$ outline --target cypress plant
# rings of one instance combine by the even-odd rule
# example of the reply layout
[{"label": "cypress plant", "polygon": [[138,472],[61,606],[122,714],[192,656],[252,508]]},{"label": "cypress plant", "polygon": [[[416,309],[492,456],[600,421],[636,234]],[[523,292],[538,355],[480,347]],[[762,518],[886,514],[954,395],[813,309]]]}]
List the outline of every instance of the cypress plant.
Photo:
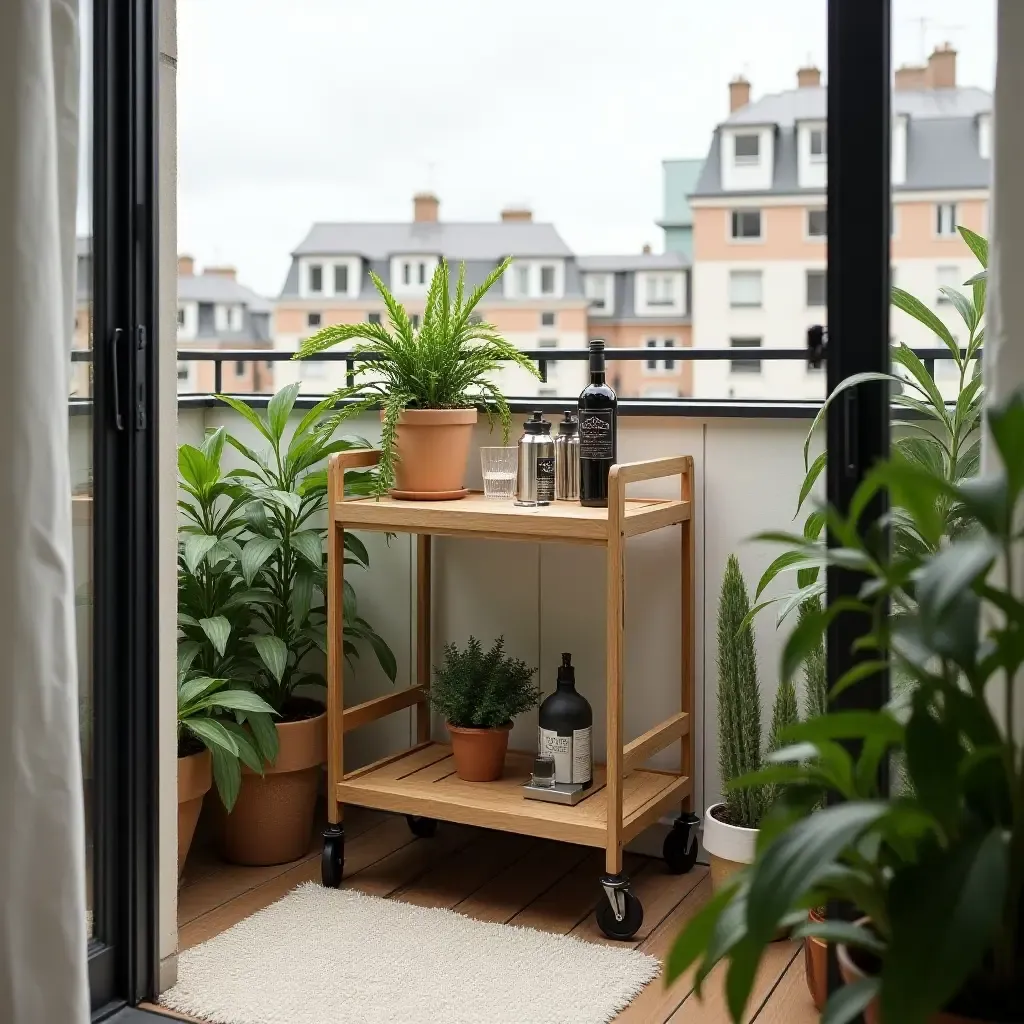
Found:
[{"label": "cypress plant", "polygon": [[[723,785],[761,768],[761,705],[757,676],[753,627],[743,621],[751,609],[746,587],[736,555],[730,555],[722,583],[718,615],[718,705],[719,761]],[[757,827],[763,810],[764,793],[753,789],[726,790],[726,816],[730,824],[751,828]]]},{"label": "cypress plant", "polygon": [[[804,663],[804,714],[806,721],[828,713],[828,691],[824,641],[822,637],[816,644],[807,657]],[[801,622],[810,614],[820,614],[821,608],[820,598],[801,604],[798,617]]]}]

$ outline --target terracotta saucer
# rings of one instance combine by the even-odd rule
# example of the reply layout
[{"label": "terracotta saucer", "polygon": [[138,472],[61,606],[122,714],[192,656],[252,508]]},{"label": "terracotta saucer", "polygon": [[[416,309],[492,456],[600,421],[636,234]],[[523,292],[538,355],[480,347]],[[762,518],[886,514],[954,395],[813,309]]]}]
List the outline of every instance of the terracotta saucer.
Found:
[{"label": "terracotta saucer", "polygon": [[440,491],[409,491],[392,489],[388,492],[392,498],[397,500],[440,501],[458,500],[465,497],[470,493],[466,487],[452,490]]}]

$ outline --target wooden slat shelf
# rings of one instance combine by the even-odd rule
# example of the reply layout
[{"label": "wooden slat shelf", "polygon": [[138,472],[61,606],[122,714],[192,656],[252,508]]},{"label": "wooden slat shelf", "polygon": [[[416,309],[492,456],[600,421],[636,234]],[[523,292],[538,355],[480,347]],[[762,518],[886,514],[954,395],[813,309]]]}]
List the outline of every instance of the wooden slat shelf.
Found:
[{"label": "wooden slat shelf", "polygon": [[[607,831],[607,807],[604,765],[595,765],[595,778],[591,793],[574,807],[525,799],[521,787],[529,778],[533,755],[519,751],[509,751],[502,780],[491,783],[466,783],[456,776],[450,745],[431,742],[368,772],[354,771],[336,786],[336,801],[380,810],[417,815],[603,848]],[[637,770],[627,774],[623,783],[623,830],[626,841],[657,817],[668,807],[689,795],[691,788],[688,777],[671,773]]]},{"label": "wooden slat shelf", "polygon": [[[577,503],[560,501],[534,508],[516,506],[513,502],[487,499],[478,491],[460,500],[441,502],[396,500],[391,498],[346,500],[334,504],[332,511],[335,522],[356,529],[465,537],[485,535],[497,539],[607,544],[610,534],[608,509],[583,507]],[[690,518],[690,502],[676,499],[626,499],[623,536],[631,537],[685,521]]]}]

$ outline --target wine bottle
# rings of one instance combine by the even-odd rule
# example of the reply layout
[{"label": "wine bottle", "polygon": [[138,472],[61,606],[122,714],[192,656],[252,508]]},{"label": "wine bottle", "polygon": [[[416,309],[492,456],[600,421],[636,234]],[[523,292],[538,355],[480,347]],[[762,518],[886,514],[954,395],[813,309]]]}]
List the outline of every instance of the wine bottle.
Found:
[{"label": "wine bottle", "polygon": [[616,460],[616,421],[617,399],[614,391],[605,381],[604,341],[592,340],[589,345],[590,383],[578,397],[578,417],[580,444],[580,501],[583,506],[607,507],[609,470]]},{"label": "wine bottle", "polygon": [[553,756],[555,764],[555,784],[582,784],[584,789],[589,788],[593,782],[592,733],[593,714],[590,704],[575,688],[575,675],[570,653],[562,653],[562,665],[558,670],[556,691],[546,698],[539,708],[538,753]]}]

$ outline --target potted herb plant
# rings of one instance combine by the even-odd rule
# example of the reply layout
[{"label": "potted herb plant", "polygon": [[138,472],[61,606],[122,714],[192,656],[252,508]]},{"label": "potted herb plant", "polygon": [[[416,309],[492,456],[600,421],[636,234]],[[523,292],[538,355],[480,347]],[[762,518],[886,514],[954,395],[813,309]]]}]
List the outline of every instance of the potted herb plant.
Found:
[{"label": "potted herb plant", "polygon": [[[758,770],[762,763],[762,731],[760,692],[758,683],[753,629],[750,620],[750,604],[744,579],[736,555],[730,555],[722,582],[718,616],[718,691],[719,766],[723,783],[727,788],[733,780]],[[743,866],[753,860],[761,819],[774,798],[772,787],[727,790],[725,800],[711,806],[706,812],[703,841],[710,858],[712,885],[716,888],[724,884]],[[768,749],[775,750],[781,730],[798,719],[795,692],[791,681],[783,680],[779,685],[774,704]]]},{"label": "potted herb plant", "polygon": [[[256,451],[240,438],[221,429],[212,433],[199,448],[182,444],[179,451],[184,523],[179,561],[179,625],[183,640],[199,644],[196,666],[210,677],[241,679],[276,712],[276,757],[263,758],[262,772],[245,760],[238,794],[232,808],[215,804],[218,845],[225,859],[242,864],[273,864],[294,860],[306,852],[312,831],[317,788],[326,751],[326,715],[322,704],[309,695],[310,688],[324,685],[323,658],[326,651],[325,568],[323,514],[326,507],[326,456],[362,444],[333,438],[339,422],[329,398],[306,412],[288,438],[285,432],[300,386],[293,383],[272,397],[263,416],[235,398],[222,397],[266,442],[265,451]],[[355,591],[346,578],[344,598],[344,650],[347,658],[357,658],[361,644],[368,645],[392,682],[398,669],[389,646],[359,614]],[[356,534],[345,531],[345,554],[350,563],[368,568],[368,553]],[[244,465],[222,473],[220,462],[225,442],[242,455]],[[370,475],[349,474],[348,487],[369,493]]]},{"label": "potted herb plant", "polygon": [[229,809],[235,804],[241,780],[240,761],[261,773],[264,760],[273,760],[277,753],[276,733],[270,724],[273,711],[259,696],[224,679],[213,679],[191,670],[201,645],[194,641],[186,641],[179,645],[177,698],[178,788],[178,873],[182,872],[199,817],[204,796],[215,780],[221,801]]},{"label": "potted herb plant", "polygon": [[433,708],[444,716],[450,737],[457,775],[463,780],[473,782],[490,782],[501,777],[513,718],[539,704],[542,693],[533,680],[536,670],[528,668],[525,662],[505,655],[503,638],[499,637],[486,653],[478,640],[471,636],[465,650],[460,651],[454,643],[444,646],[444,665],[435,669],[430,698]]},{"label": "potted herb plant", "polygon": [[507,403],[492,377],[505,361],[514,363],[539,378],[538,368],[473,311],[510,265],[511,256],[493,269],[467,297],[463,263],[452,296],[448,263],[441,259],[431,280],[419,329],[414,327],[408,313],[374,272],[370,276],[385,305],[389,322],[328,325],[302,343],[295,358],[312,358],[332,346],[360,339],[353,351],[355,385],[336,392],[335,399],[355,399],[344,411],[348,415],[380,405],[382,425],[381,455],[376,493],[380,496],[390,489],[395,498],[444,500],[464,497],[463,478],[478,407],[483,407],[492,426],[495,416],[501,420],[504,444],[508,441],[511,417]]},{"label": "potted herb plant", "polygon": [[[1012,570],[1024,539],[1019,529],[1024,492],[1024,392],[988,411],[989,432],[1001,467],[991,475],[953,482],[940,470],[896,455],[871,471],[852,500],[850,518],[830,510],[830,525],[839,544],[826,550],[827,564],[859,569],[868,578],[860,593],[804,618],[785,643],[781,671],[790,678],[840,611],[864,622],[856,647],[862,659],[834,685],[835,694],[885,668],[906,672],[914,684],[879,711],[834,712],[790,728],[784,746],[763,770],[733,785],[786,784],[784,798],[773,811],[754,862],[696,916],[673,948],[666,971],[670,980],[698,960],[698,985],[719,959],[729,960],[726,988],[732,1020],[741,1020],[766,943],[780,923],[798,924],[797,933],[835,941],[845,984],[830,1000],[825,1015],[830,1024],[844,1024],[862,1011],[870,1024],[955,1024],[1024,1021],[1024,758],[1015,728],[1024,659],[1024,606]],[[883,489],[892,507],[903,508],[923,542],[915,552],[891,548],[885,524],[862,525],[856,515]],[[910,786],[888,798],[879,789],[879,766],[894,753],[903,757]],[[864,918],[859,921],[802,922],[807,907],[833,901],[851,903]],[[970,527],[940,545],[953,506],[959,520]],[[808,816],[825,793],[840,800]]]}]

